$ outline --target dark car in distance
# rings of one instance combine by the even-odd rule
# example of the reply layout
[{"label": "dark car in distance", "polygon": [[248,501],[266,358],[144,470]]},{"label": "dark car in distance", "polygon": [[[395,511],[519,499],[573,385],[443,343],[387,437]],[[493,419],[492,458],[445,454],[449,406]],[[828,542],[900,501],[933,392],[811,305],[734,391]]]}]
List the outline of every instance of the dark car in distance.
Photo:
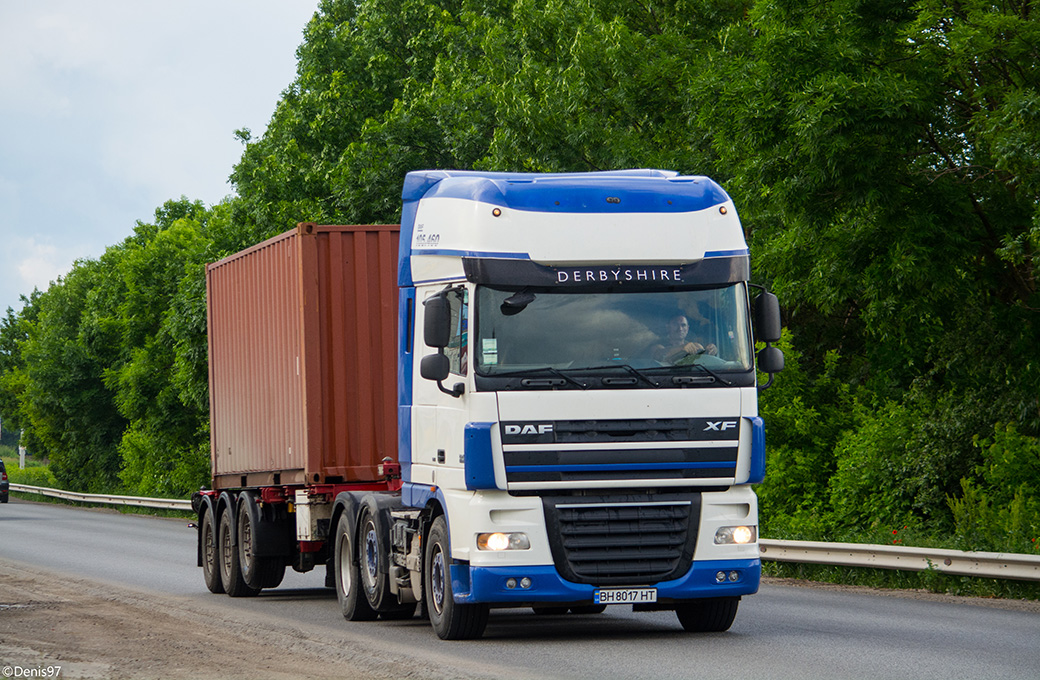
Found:
[{"label": "dark car in distance", "polygon": [[7,473],[3,461],[0,459],[0,503],[7,503],[9,499],[9,482]]}]

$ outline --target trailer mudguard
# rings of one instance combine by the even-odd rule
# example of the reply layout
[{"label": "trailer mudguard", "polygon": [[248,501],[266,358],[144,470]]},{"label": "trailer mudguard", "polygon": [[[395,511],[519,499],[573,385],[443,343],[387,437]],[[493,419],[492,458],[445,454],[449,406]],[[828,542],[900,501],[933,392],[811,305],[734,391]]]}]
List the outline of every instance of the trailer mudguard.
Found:
[{"label": "trailer mudguard", "polygon": [[219,536],[219,523],[222,511],[226,507],[230,507],[232,514],[232,521],[230,529],[231,543],[231,547],[237,549],[237,515],[238,511],[236,495],[228,491],[224,491],[220,494],[215,510],[215,520],[216,536]]},{"label": "trailer mudguard", "polygon": [[257,557],[279,557],[286,558],[292,555],[295,538],[294,525],[287,520],[280,521],[274,516],[273,509],[262,509],[257,501],[257,494],[252,491],[243,491],[239,498],[238,513],[247,513],[254,542],[253,551]]},{"label": "trailer mudguard", "polygon": [[[202,534],[202,519],[204,514],[208,512],[213,518],[214,524],[217,520],[217,516],[215,513],[212,496],[208,495],[198,494],[192,499],[197,518],[197,567],[203,567]],[[216,539],[217,533],[214,531],[214,551],[216,548]]]}]

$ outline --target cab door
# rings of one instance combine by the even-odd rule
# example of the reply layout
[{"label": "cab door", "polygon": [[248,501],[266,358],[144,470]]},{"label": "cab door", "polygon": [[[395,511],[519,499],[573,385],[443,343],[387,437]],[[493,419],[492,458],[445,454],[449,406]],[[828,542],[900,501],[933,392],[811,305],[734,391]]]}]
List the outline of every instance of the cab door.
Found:
[{"label": "cab door", "polygon": [[[465,488],[463,466],[464,428],[469,419],[467,406],[468,394],[471,390],[468,341],[469,313],[469,291],[463,284],[447,288],[443,285],[423,287],[418,292],[417,316],[415,345],[417,358],[413,379],[414,391],[412,434],[412,482],[457,488]],[[442,348],[428,346],[425,342],[426,301],[437,295],[443,295],[450,311],[450,323],[447,345]],[[448,376],[440,382],[422,377],[422,358],[442,352],[447,359]]]}]

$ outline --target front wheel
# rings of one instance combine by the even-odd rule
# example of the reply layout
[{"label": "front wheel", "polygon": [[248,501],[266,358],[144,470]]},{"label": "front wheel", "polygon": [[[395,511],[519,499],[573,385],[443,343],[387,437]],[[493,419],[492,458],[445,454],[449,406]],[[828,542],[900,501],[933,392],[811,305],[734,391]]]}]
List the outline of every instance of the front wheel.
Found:
[{"label": "front wheel", "polygon": [[438,516],[433,523],[426,542],[424,556],[423,595],[431,623],[439,638],[447,640],[477,639],[482,636],[489,617],[489,606],[485,604],[461,604],[454,601],[451,586],[450,568],[454,562],[451,556],[446,522],[443,516]]},{"label": "front wheel", "polygon": [[689,632],[722,632],[728,630],[735,619],[740,599],[741,598],[716,598],[686,601],[677,606],[676,613],[679,620],[684,629]]}]

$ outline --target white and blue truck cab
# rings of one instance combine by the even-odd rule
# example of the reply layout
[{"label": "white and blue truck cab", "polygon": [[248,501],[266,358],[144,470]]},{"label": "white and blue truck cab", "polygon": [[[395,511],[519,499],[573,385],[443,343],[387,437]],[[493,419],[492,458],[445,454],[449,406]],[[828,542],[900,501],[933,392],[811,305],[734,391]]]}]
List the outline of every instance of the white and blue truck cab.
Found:
[{"label": "white and blue truck cab", "polygon": [[334,560],[337,589],[347,619],[367,618],[421,602],[440,638],[479,638],[491,608],[525,606],[541,613],[596,612],[609,605],[631,605],[637,610],[674,610],[687,631],[720,631],[731,626],[741,596],[757,592],[760,576],[755,485],[765,471],[764,425],[758,414],[755,341],[766,342],[758,368],[772,374],[783,367],[783,354],[768,344],[780,338],[777,298],[764,291],[751,303],[748,250],[734,204],[718,184],[705,177],[651,170],[573,174],[524,174],[440,171],[410,172],[404,184],[398,271],[399,299],[398,433],[401,486],[399,493],[344,498]]}]

